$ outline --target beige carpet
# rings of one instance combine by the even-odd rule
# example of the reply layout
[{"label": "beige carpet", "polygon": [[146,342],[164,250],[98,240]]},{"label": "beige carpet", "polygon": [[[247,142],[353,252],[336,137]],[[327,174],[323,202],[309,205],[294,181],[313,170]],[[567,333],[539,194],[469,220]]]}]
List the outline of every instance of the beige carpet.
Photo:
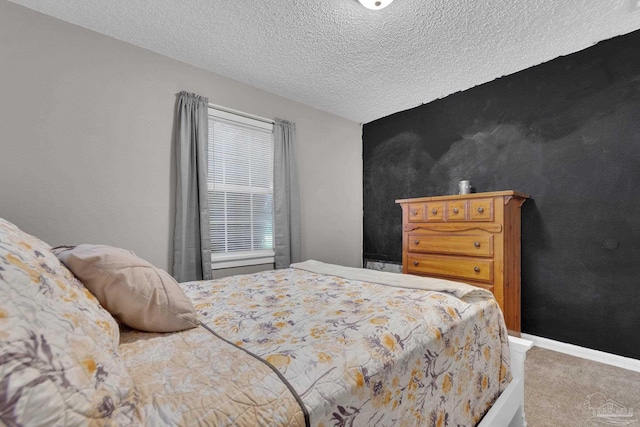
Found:
[{"label": "beige carpet", "polygon": [[[525,411],[528,427],[621,426],[640,427],[640,372],[631,371],[571,356],[537,347],[533,347],[527,354],[525,369]],[[598,413],[594,408],[601,408],[599,416],[593,416]]]}]

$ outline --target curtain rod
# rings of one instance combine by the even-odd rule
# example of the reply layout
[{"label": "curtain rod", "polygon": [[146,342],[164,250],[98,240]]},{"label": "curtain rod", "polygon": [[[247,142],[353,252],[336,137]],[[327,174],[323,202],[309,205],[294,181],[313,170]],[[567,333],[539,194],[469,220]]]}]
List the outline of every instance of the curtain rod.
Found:
[{"label": "curtain rod", "polygon": [[211,108],[222,111],[242,116],[248,118],[264,122],[271,124],[273,124],[276,122],[274,120],[254,115],[236,110],[209,103],[208,105],[210,109]]}]

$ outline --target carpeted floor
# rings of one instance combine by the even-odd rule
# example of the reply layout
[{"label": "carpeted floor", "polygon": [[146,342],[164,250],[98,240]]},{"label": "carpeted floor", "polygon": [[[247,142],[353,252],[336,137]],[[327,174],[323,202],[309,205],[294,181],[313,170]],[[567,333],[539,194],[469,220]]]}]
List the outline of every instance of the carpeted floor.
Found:
[{"label": "carpeted floor", "polygon": [[[619,426],[640,427],[640,372],[631,371],[571,356],[538,347],[534,347],[527,352],[525,370],[525,411],[528,427],[566,427]],[[601,408],[599,412],[595,408]]]}]

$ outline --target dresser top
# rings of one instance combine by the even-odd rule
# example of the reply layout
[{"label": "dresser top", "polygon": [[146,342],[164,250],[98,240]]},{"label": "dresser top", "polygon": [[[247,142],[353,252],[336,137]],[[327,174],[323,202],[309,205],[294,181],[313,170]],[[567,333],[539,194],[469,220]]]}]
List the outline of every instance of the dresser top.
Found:
[{"label": "dresser top", "polygon": [[525,194],[517,191],[509,190],[503,191],[488,192],[464,194],[451,195],[435,196],[395,200],[395,203],[401,204],[411,202],[423,202],[443,200],[468,199],[475,198],[483,198],[501,196],[507,196],[525,199],[530,198],[530,195]]}]

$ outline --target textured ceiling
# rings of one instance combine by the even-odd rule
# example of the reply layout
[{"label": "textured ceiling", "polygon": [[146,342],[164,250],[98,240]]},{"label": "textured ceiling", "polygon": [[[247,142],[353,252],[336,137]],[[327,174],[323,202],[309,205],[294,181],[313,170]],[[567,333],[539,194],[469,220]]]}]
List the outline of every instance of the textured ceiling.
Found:
[{"label": "textured ceiling", "polygon": [[582,49],[599,41],[640,29],[640,0],[396,0],[384,10],[370,11],[355,0],[13,0],[13,2],[130,43],[354,121],[365,123]]}]

